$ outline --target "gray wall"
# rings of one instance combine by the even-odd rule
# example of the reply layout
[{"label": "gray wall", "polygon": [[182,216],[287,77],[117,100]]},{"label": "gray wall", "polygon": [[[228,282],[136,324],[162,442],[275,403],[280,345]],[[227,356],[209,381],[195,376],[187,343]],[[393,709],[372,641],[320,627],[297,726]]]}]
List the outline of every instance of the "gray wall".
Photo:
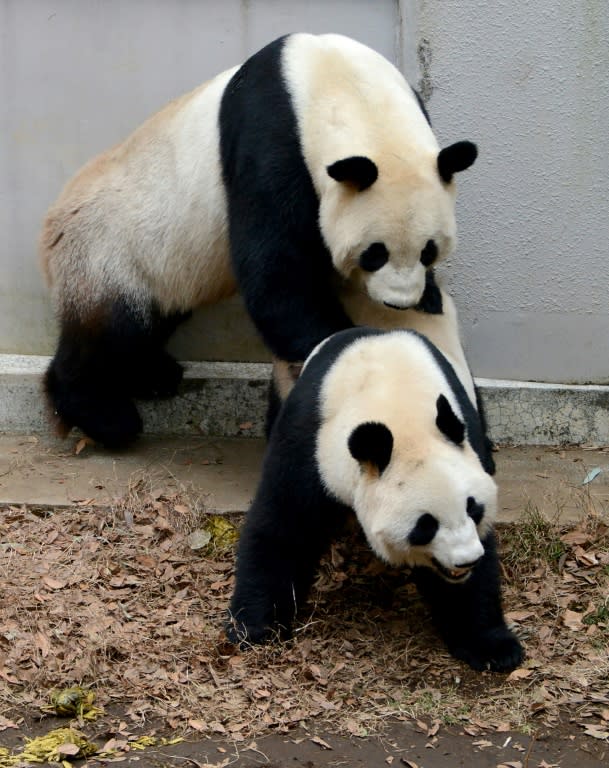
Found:
[{"label": "gray wall", "polygon": [[507,0],[420,0],[417,36],[424,84],[431,91],[430,110],[441,142],[469,136],[480,144],[480,156],[472,171],[461,177],[458,213],[460,236],[459,248],[445,273],[458,300],[469,359],[477,376],[561,382],[609,382],[609,15],[606,0],[541,0],[534,2]]},{"label": "gray wall", "polygon": [[[476,375],[563,382],[609,381],[609,311],[606,254],[609,239],[607,142],[609,73],[608,23],[602,2],[544,0],[538,4],[473,0],[122,0],[0,0],[0,302],[0,352],[51,354],[57,331],[38,270],[35,244],[42,215],[69,176],[88,158],[119,140],[168,100],[243,58],[277,35],[296,30],[343,32],[376,48],[417,80],[427,96],[436,132],[443,143],[467,137],[478,141],[482,153],[475,167],[461,178],[459,206],[460,245],[453,259],[443,269],[460,308],[466,347]],[[265,355],[236,299],[199,313],[171,345],[179,357],[193,359],[263,359]]]}]

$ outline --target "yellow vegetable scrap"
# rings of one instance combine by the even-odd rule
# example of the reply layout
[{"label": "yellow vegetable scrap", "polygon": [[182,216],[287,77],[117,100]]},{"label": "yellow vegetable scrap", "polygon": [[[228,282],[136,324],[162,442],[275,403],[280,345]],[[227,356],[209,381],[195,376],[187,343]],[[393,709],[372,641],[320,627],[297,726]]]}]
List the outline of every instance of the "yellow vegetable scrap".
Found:
[{"label": "yellow vegetable scrap", "polygon": [[208,515],[205,520],[204,527],[211,535],[211,540],[208,546],[209,550],[220,550],[227,549],[233,545],[238,539],[238,531],[235,525],[223,515]]},{"label": "yellow vegetable scrap", "polygon": [[65,768],[71,768],[70,760],[88,757],[97,751],[96,745],[90,742],[78,731],[68,728],[60,728],[48,732],[46,735],[32,739],[28,739],[25,749],[19,755],[15,756],[17,762],[11,765],[16,765],[19,761],[27,763],[37,763],[54,762],[59,763]]},{"label": "yellow vegetable scrap", "polygon": [[74,686],[57,691],[53,691],[50,696],[50,704],[42,707],[43,711],[49,712],[62,716],[75,716],[82,720],[87,720],[91,721],[96,719],[98,715],[103,714],[103,709],[94,706],[95,698],[95,693],[79,686]]}]

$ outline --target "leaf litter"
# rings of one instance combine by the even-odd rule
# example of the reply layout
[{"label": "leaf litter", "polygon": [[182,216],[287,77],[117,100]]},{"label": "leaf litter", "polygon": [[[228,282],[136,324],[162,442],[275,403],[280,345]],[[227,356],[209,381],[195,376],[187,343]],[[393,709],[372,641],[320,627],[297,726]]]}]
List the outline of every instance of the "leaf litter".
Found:
[{"label": "leaf litter", "polygon": [[[592,740],[609,740],[609,527],[603,515],[588,509],[577,526],[565,529],[530,512],[523,523],[499,526],[506,617],[524,642],[528,656],[522,668],[508,675],[474,672],[448,654],[434,630],[406,570],[391,569],[372,556],[355,524],[321,562],[316,582],[292,641],[242,652],[225,639],[223,628],[233,585],[234,547],[241,516],[207,515],[203,506],[181,492],[167,492],[140,481],[110,507],[33,508],[7,507],[0,511],[0,571],[5,599],[0,607],[0,730],[13,729],[36,713],[43,718],[60,690],[81,685],[87,703],[96,703],[95,732],[110,735],[100,757],[115,760],[158,732],[223,736],[238,744],[271,732],[286,733],[295,726],[316,727],[356,737],[380,733],[390,720],[412,720],[433,742],[442,725],[452,725],[484,743],[483,733],[515,730],[530,732],[571,720]],[[81,711],[74,716],[88,739],[92,726]]]}]

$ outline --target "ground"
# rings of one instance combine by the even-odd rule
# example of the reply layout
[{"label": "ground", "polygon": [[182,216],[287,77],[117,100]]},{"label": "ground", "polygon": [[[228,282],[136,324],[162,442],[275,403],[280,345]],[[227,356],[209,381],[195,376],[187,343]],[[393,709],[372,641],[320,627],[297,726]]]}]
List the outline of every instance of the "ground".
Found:
[{"label": "ground", "polygon": [[[244,653],[224,641],[222,627],[232,586],[235,538],[242,515],[211,515],[203,497],[153,472],[139,473],[102,504],[91,495],[64,506],[11,502],[0,509],[0,571],[5,599],[0,607],[0,744],[9,750],[0,765],[14,765],[26,739],[71,724],[99,749],[86,763],[87,767],[112,762],[150,766],[257,766],[404,765],[416,768],[451,766],[530,768],[552,766],[590,768],[607,764],[609,753],[609,533],[605,499],[590,491],[597,478],[582,486],[596,465],[606,467],[608,454],[597,450],[580,470],[578,488],[569,491],[578,512],[567,520],[548,520],[530,500],[518,522],[499,524],[506,613],[527,648],[526,663],[512,674],[476,673],[448,656],[405,571],[387,568],[372,556],[355,527],[336,543],[321,565],[316,584],[293,641]],[[76,684],[95,694],[94,710],[88,700],[74,719],[53,716],[52,693]],[[535,473],[551,481],[543,460]],[[198,454],[200,464],[217,460]],[[181,740],[162,747],[161,738]],[[64,757],[77,748],[63,744]]]}]

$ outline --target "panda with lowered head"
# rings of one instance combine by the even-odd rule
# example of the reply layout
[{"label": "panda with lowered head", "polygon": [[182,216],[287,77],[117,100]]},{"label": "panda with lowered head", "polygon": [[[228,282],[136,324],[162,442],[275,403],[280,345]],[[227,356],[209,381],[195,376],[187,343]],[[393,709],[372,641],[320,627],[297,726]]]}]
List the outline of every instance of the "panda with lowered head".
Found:
[{"label": "panda with lowered head", "polygon": [[493,527],[497,504],[497,488],[491,476],[494,469],[479,414],[447,359],[423,335],[407,330],[386,332],[356,327],[333,335],[315,350],[283,406],[273,427],[257,493],[244,523],[237,554],[236,581],[226,633],[232,641],[244,645],[263,642],[277,635],[289,636],[296,614],[307,598],[320,558],[349,512],[353,510],[373,551],[389,564],[411,566],[414,579],[450,652],[476,669],[511,670],[523,659],[522,645],[506,625],[501,606],[499,569]]},{"label": "panda with lowered head", "polygon": [[270,43],[240,66],[227,71],[166,106],[121,143],[89,162],[70,180],[45,218],[40,244],[41,260],[60,324],[58,347],[45,376],[45,390],[62,432],[76,426],[107,447],[124,447],[143,429],[134,399],[175,394],[183,371],[164,348],[168,338],[194,307],[220,300],[240,289],[255,326],[276,359],[300,363],[324,337],[354,324],[340,299],[344,286],[354,284],[363,295],[394,313],[419,305],[424,296],[427,269],[451,252],[455,241],[455,174],[475,161],[476,147],[466,140],[440,149],[417,97],[396,68],[375,51],[341,35],[292,34]]}]

